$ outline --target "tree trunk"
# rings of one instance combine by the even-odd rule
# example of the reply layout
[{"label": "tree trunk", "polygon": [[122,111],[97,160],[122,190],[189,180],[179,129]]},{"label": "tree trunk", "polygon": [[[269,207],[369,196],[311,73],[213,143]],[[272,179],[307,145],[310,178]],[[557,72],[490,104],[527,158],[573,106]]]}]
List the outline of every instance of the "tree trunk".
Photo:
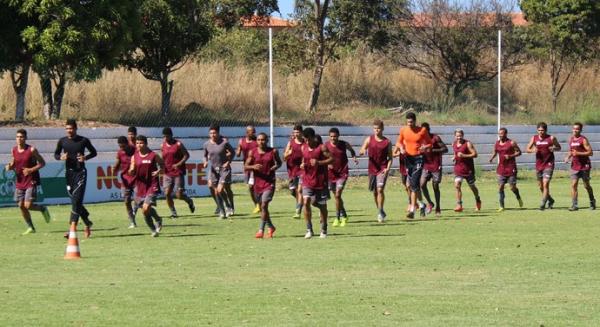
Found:
[{"label": "tree trunk", "polygon": [[28,84],[28,78],[31,65],[29,64],[23,64],[18,67],[10,70],[10,74],[11,80],[16,96],[16,102],[15,121],[22,122],[25,118],[25,100],[26,92]]},{"label": "tree trunk", "polygon": [[58,79],[55,79],[54,82],[55,91],[53,97],[53,107],[51,119],[60,119],[61,112],[63,99],[65,90],[66,80],[64,74],[59,74]]},{"label": "tree trunk", "polygon": [[52,87],[52,83],[50,79],[46,77],[42,77],[40,74],[40,84],[42,96],[43,104],[42,113],[46,120],[51,119],[53,112],[53,102]]},{"label": "tree trunk", "polygon": [[557,111],[557,106],[558,96],[557,96],[553,94],[552,96],[552,100],[553,112],[556,113]]},{"label": "tree trunk", "polygon": [[170,103],[173,87],[173,80],[169,81],[168,76],[169,78],[169,73],[164,71],[161,75],[161,81],[160,79],[161,87],[161,114],[164,119],[168,116],[170,107]]},{"label": "tree trunk", "polygon": [[313,82],[311,94],[307,107],[307,111],[311,113],[315,113],[317,108],[317,105],[320,94],[320,86],[322,78],[323,70],[323,66],[317,66],[315,69],[313,77]]}]

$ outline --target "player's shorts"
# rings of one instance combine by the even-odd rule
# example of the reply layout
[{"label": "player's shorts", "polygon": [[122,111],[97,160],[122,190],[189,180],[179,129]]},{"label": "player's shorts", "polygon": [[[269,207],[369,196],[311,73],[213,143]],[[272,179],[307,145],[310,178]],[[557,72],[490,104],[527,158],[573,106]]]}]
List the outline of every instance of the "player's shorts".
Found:
[{"label": "player's shorts", "polygon": [[329,193],[327,189],[313,189],[305,187],[303,187],[302,190],[302,194],[304,199],[310,198],[313,205],[314,204],[327,204],[328,194]]},{"label": "player's shorts", "polygon": [[296,176],[290,179],[289,180],[289,189],[292,190],[296,190],[298,187],[302,185],[301,178],[301,176]]},{"label": "player's shorts", "polygon": [[432,171],[425,169],[423,169],[420,182],[422,183],[420,184],[424,184],[430,180],[434,183],[441,183],[442,177],[442,173],[441,169],[436,171]]},{"label": "player's shorts", "polygon": [[329,185],[329,189],[331,192],[335,192],[338,190],[343,190],[347,181],[347,178],[340,178],[335,181],[330,182]]},{"label": "player's shorts", "polygon": [[126,186],[122,184],[121,188],[121,192],[122,198],[126,201],[130,201],[133,199],[134,193],[134,187],[132,186]]},{"label": "player's shorts", "polygon": [[590,174],[590,170],[581,170],[579,171],[575,170],[571,170],[571,180],[576,180],[581,179],[585,181],[589,181],[591,179]]},{"label": "player's shorts", "polygon": [[473,174],[468,175],[470,176],[455,176],[455,182],[461,182],[464,180],[466,180],[469,186],[470,185],[474,185],[476,181],[475,175]]},{"label": "player's shorts", "polygon": [[219,184],[231,184],[232,176],[231,168],[224,168],[220,167],[218,168],[212,168],[210,169],[209,178],[211,185],[216,186]]},{"label": "player's shorts", "polygon": [[369,191],[374,191],[379,188],[384,189],[387,181],[387,179],[388,175],[384,173],[380,173],[377,175],[369,175]]},{"label": "player's shorts", "polygon": [[408,173],[408,178],[410,187],[413,192],[418,192],[420,189],[420,183],[421,177],[423,170],[423,165],[424,161],[422,155],[415,156],[411,156],[407,155],[405,160]]},{"label": "player's shorts", "polygon": [[272,201],[274,193],[274,186],[273,188],[267,189],[260,193],[254,193],[256,201],[257,199],[259,203],[267,203]]},{"label": "player's shorts", "polygon": [[518,175],[514,174],[510,176],[507,176],[497,175],[497,180],[498,184],[502,185],[506,184],[515,185],[517,182],[517,176]]},{"label": "player's shorts", "polygon": [[185,191],[184,180],[185,175],[173,176],[163,175],[163,189],[164,189],[166,193],[168,190]]},{"label": "player's shorts", "polygon": [[144,204],[147,204],[151,206],[156,206],[156,201],[157,197],[156,194],[152,193],[150,193],[143,197],[138,197],[137,195],[135,201],[139,208],[143,207]]},{"label": "player's shorts", "polygon": [[408,180],[408,176],[403,174],[401,176],[402,185],[404,186],[408,186],[407,182]]},{"label": "player's shorts", "polygon": [[22,201],[27,202],[33,202],[36,200],[37,196],[37,186],[31,186],[25,190],[15,189],[14,195],[14,199],[17,203]]},{"label": "player's shorts", "polygon": [[244,174],[244,179],[245,183],[251,186],[255,185],[254,184],[254,171],[245,171]]},{"label": "player's shorts", "polygon": [[545,179],[549,180],[552,179],[554,169],[552,168],[545,168],[545,169],[537,171],[536,170],[537,179],[540,180]]}]

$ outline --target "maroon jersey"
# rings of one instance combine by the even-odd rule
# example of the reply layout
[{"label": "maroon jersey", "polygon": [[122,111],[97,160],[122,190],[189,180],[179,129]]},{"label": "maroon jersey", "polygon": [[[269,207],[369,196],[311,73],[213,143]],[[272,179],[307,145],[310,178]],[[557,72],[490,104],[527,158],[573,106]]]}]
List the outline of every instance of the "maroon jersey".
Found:
[{"label": "maroon jersey", "polygon": [[254,148],[250,151],[252,158],[250,164],[252,165],[257,164],[261,164],[262,168],[259,170],[252,170],[254,174],[254,192],[259,194],[270,190],[274,190],[276,178],[275,171],[270,170],[276,165],[275,158],[275,153],[277,150],[269,147],[268,146],[262,154],[258,148]]},{"label": "maroon jersey", "polygon": [[457,176],[466,177],[474,174],[474,162],[473,158],[461,158],[457,156],[458,153],[471,154],[471,153],[467,145],[468,140],[464,140],[464,143],[460,144],[455,141],[452,146],[453,146],[455,164],[454,167],[454,174]]},{"label": "maroon jersey", "polygon": [[132,146],[127,146],[124,150],[120,149],[117,153],[117,157],[120,163],[120,168],[121,174],[120,174],[122,181],[124,187],[129,188],[134,186],[135,176],[129,175],[128,172],[131,163],[132,157],[135,152],[135,148],[131,147]]},{"label": "maroon jersey", "polygon": [[348,143],[344,141],[338,141],[336,146],[329,141],[325,143],[325,145],[331,154],[334,160],[331,166],[328,170],[328,178],[329,182],[335,182],[341,179],[347,179],[349,174],[348,159],[347,152],[347,147]]},{"label": "maroon jersey", "polygon": [[[586,171],[591,169],[591,164],[589,156],[572,156],[571,169],[577,171]],[[584,136],[580,135],[579,137],[571,137],[569,143],[571,152],[573,150],[580,152],[586,151],[584,147],[584,140],[588,139]]]},{"label": "maroon jersey", "polygon": [[326,158],[322,150],[322,145],[318,145],[315,149],[311,149],[308,144],[304,144],[302,148],[302,157],[304,164],[304,170],[302,176],[302,186],[308,188],[318,190],[325,188],[326,184],[327,176],[327,166],[322,165],[318,165],[314,166],[310,165],[310,159],[325,160]]},{"label": "maroon jersey", "polygon": [[406,164],[406,157],[404,154],[400,154],[399,157],[399,172],[400,172],[402,176],[408,176],[408,170]]},{"label": "maroon jersey", "polygon": [[135,179],[136,197],[143,198],[147,196],[156,194],[160,192],[159,185],[159,180],[158,176],[153,176],[152,173],[159,170],[155,152],[151,151],[144,156],[143,157],[139,151],[134,154],[133,159],[135,163]]},{"label": "maroon jersey", "polygon": [[515,151],[511,140],[507,138],[503,145],[500,140],[496,141],[495,146],[495,150],[499,157],[499,162],[497,168],[497,174],[503,176],[512,176],[517,173],[517,169],[516,160],[514,156],[509,159],[505,159],[505,155],[514,155]]},{"label": "maroon jersey", "polygon": [[555,159],[553,151],[550,151],[550,147],[553,146],[553,141],[551,135],[546,135],[546,137],[542,138],[538,135],[535,135],[533,139],[535,145],[537,150],[536,153],[536,171],[542,171],[545,169],[554,169]]},{"label": "maroon jersey", "polygon": [[378,141],[374,135],[371,135],[369,142],[368,149],[367,149],[369,158],[368,167],[368,175],[376,175],[380,174],[383,170],[387,168],[388,160],[388,156],[391,142],[385,136],[382,140]]},{"label": "maroon jersey", "polygon": [[27,190],[28,188],[35,187],[40,184],[40,179],[39,170],[33,173],[26,176],[24,175],[23,170],[25,168],[32,168],[38,164],[32,152],[32,146],[25,144],[24,150],[20,153],[17,146],[13,147],[12,153],[14,160],[14,170],[16,174],[16,188],[19,190]]},{"label": "maroon jersey", "polygon": [[290,144],[292,152],[290,156],[287,158],[286,163],[289,178],[291,179],[300,176],[302,172],[300,168],[302,161],[302,147],[304,142],[299,144],[294,140],[290,140]]},{"label": "maroon jersey", "polygon": [[185,174],[185,164],[178,168],[174,168],[173,165],[179,162],[183,159],[184,155],[182,149],[182,145],[180,141],[174,140],[175,142],[172,144],[168,144],[167,142],[163,142],[161,147],[161,151],[163,158],[165,166],[165,175],[172,177],[181,176]]},{"label": "maroon jersey", "polygon": [[[239,143],[243,160],[243,162],[246,162],[246,160],[250,151],[258,147],[258,145],[255,139],[248,141],[246,137],[240,139]],[[250,172],[250,170],[245,170],[246,172]]]},{"label": "maroon jersey", "polygon": [[[424,155],[424,169],[431,172],[436,172],[441,170],[442,166],[442,156],[443,156],[442,152],[437,152],[427,151]],[[432,134],[431,138],[432,142],[432,150],[435,149],[439,150],[440,148],[439,143],[441,142],[441,138],[436,134]]]}]

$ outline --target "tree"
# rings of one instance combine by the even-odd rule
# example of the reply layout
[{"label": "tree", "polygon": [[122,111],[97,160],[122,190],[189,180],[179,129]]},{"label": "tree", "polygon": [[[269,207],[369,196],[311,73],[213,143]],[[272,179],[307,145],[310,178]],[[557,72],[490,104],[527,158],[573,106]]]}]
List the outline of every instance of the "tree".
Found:
[{"label": "tree", "polygon": [[226,29],[240,23],[240,17],[254,14],[265,15],[277,9],[277,2],[272,0],[143,0],[140,9],[142,20],[142,34],[136,45],[137,50],[132,52],[126,61],[126,65],[132,69],[137,69],[147,79],[160,82],[161,88],[161,114],[164,118],[168,115],[174,83],[170,78],[171,73],[183,67],[190,58],[210,41],[214,35],[217,24]]},{"label": "tree", "polygon": [[593,0],[564,0],[560,1],[522,0],[521,7],[528,21],[532,23],[527,32],[527,39],[528,53],[543,66],[549,67],[549,73],[551,80],[551,92],[553,111],[556,112],[558,100],[567,83],[580,66],[598,56],[598,36],[600,32],[600,2]]},{"label": "tree", "polygon": [[297,26],[289,31],[278,44],[286,52],[290,53],[300,60],[301,64],[295,67],[313,69],[312,89],[306,110],[312,113],[316,112],[320,92],[320,88],[324,69],[328,62],[337,59],[339,49],[360,40],[366,42],[373,47],[380,47],[385,43],[390,42],[396,35],[392,35],[389,27],[397,22],[406,13],[405,0],[365,0],[361,1],[349,0],[297,0],[293,17],[296,22]]},{"label": "tree", "polygon": [[457,97],[467,88],[481,81],[489,81],[497,77],[497,30],[504,30],[502,65],[505,70],[522,63],[522,57],[518,54],[522,48],[518,32],[514,28],[509,10],[496,1],[471,0],[466,6],[457,1],[445,0],[414,0],[411,4],[412,15],[398,27],[405,31],[406,42],[394,44],[386,50],[392,61],[400,66],[414,71],[427,78],[434,80],[443,90],[448,99]]}]

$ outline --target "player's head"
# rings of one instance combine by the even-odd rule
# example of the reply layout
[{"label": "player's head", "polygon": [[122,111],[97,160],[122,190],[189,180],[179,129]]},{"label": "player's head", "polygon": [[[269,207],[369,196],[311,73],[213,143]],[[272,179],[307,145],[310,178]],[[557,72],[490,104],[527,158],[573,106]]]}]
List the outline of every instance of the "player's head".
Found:
[{"label": "player's head", "polygon": [[464,137],[464,131],[461,129],[459,128],[454,131],[455,140],[461,142],[463,141]]},{"label": "player's head", "polygon": [[430,124],[426,122],[422,122],[424,123],[421,123],[421,127],[425,129],[429,135],[430,133],[431,135],[430,131]]},{"label": "player's head", "polygon": [[18,129],[16,132],[16,141],[18,145],[24,145],[27,139],[27,131],[24,129]]},{"label": "player's head", "polygon": [[300,139],[302,135],[303,131],[303,129],[302,125],[298,124],[295,124],[293,128],[293,132],[292,134],[293,138],[298,139]]},{"label": "player's head", "polygon": [[248,125],[246,128],[246,136],[250,139],[256,139],[256,130],[254,126],[252,125]]},{"label": "player's head", "polygon": [[416,126],[416,115],[414,112],[410,112],[405,115],[406,121],[406,125],[412,128]]},{"label": "player's head", "polygon": [[216,141],[219,135],[220,131],[220,127],[218,124],[214,123],[210,125],[209,130],[209,136],[211,140]]},{"label": "player's head", "polygon": [[262,149],[266,148],[268,140],[268,137],[266,133],[265,133],[262,132],[257,135],[256,139],[258,146]]},{"label": "player's head", "polygon": [[572,128],[573,134],[574,136],[578,137],[581,133],[583,129],[583,124],[580,122],[575,122],[573,125],[573,130]]},{"label": "player's head", "polygon": [[127,137],[123,136],[119,136],[117,140],[117,142],[119,146],[120,149],[123,150],[127,147],[129,143]]},{"label": "player's head", "polygon": [[145,151],[147,148],[147,137],[143,135],[139,135],[137,136],[136,137],[136,147],[138,150],[139,151]]},{"label": "player's head", "polygon": [[316,137],[316,133],[314,129],[309,127],[310,128],[305,128],[302,133],[302,134],[304,138],[309,144],[313,144],[314,145],[317,141]]},{"label": "player's head", "polygon": [[505,127],[501,127],[498,131],[498,135],[500,139],[505,140],[507,137],[508,132],[506,128]]},{"label": "player's head", "polygon": [[173,133],[171,128],[169,127],[164,127],[162,131],[163,138],[167,141],[171,141],[173,138]]},{"label": "player's head", "polygon": [[339,136],[340,134],[339,129],[335,127],[334,127],[329,130],[329,138],[331,142],[335,144],[339,140]]},{"label": "player's head", "polygon": [[373,130],[375,135],[381,136],[384,129],[384,125],[383,121],[379,119],[375,119],[373,122]]},{"label": "player's head", "polygon": [[547,128],[548,128],[546,123],[545,122],[541,122],[537,124],[537,132],[539,136],[542,136],[546,134],[547,132]]},{"label": "player's head", "polygon": [[65,123],[65,130],[68,137],[72,137],[76,135],[77,127],[77,123],[75,119],[67,119]]},{"label": "player's head", "polygon": [[133,142],[131,143],[135,143],[135,139],[137,135],[137,128],[135,126],[131,126],[128,128],[127,137]]}]

